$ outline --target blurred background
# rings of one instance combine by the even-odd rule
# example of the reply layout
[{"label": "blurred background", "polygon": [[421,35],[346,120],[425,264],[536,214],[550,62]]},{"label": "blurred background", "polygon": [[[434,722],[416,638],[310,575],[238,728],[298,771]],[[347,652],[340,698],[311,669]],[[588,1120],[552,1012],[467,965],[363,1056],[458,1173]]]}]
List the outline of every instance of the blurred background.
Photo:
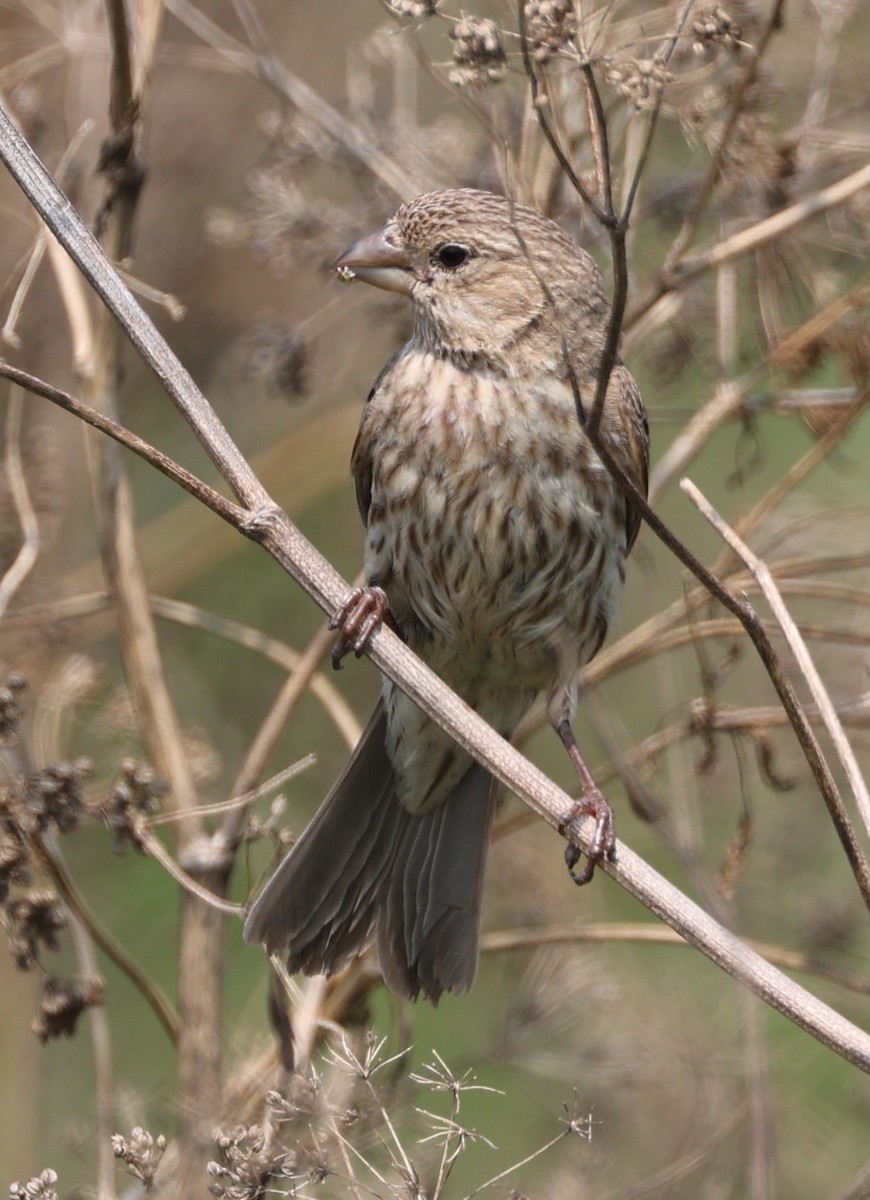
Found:
[{"label": "blurred background", "polygon": [[[459,5],[289,0],[148,4],[129,10],[135,103],[115,122],[119,9],[86,0],[9,0],[0,10],[0,99],[111,255],[279,504],[349,581],[361,567],[362,534],[347,465],[362,404],[375,374],[410,330],[401,298],[337,282],[329,265],[356,236],[379,225],[404,199],[440,185],[508,189],[556,218],[593,252],[610,284],[609,242],[552,157],[530,98],[514,4],[479,5],[470,27]],[[862,191],[709,270],[702,253],[855,173],[868,160],[867,5],[838,0],[639,4],[528,0],[529,51],[553,124],[587,187],[596,187],[581,64],[591,62],[607,118],[617,203],[640,177],[628,240],[630,289],[623,350],[650,410],[654,506],[698,556],[771,618],[753,582],[677,487],[687,474],[768,563],[820,669],[860,763],[868,764],[870,598],[868,236],[870,193]],[[339,1054],[402,1056],[369,1079],[316,1046],[305,1104],[280,1073],[265,955],[242,944],[239,919],[222,921],[199,987],[216,1001],[204,1021],[215,1107],[194,1116],[211,1128],[270,1127],[269,1088],[297,1096],[278,1133],[299,1177],[267,1186],[299,1195],[467,1195],[555,1139],[553,1146],[492,1185],[500,1194],[536,1197],[870,1197],[870,1090],[865,1076],[747,994],[691,948],[659,938],[657,920],[603,875],[579,891],[565,873],[561,839],[505,796],[488,869],[484,951],[474,991],[431,1008],[390,998],[365,962],[339,992],[305,986],[297,1004],[321,1007]],[[241,1168],[269,1157],[253,1135],[201,1153],[230,1173],[177,1182],[192,1109],[177,1046],[112,949],[66,927],[21,954],[20,902],[69,878],[87,913],[174,1007],[179,977],[195,986],[178,884],[152,856],[115,848],[105,818],[128,759],[161,770],[117,601],[126,579],[112,574],[106,479],[118,470],[130,480],[136,549],[152,610],[177,740],[199,805],[231,799],[254,738],[324,617],[270,558],[136,458],[109,459],[83,423],[3,381],[0,497],[2,732],[6,770],[0,861],[13,954],[0,956],[0,1185],[55,1170],[58,1195],[112,1195],[105,1136],[141,1127],[170,1141],[155,1193],[262,1196]],[[851,1021],[867,1026],[870,977],[865,904],[769,679],[737,623],[704,596],[647,528],[632,555],[620,627],[585,673],[577,737],[615,809],[620,838]],[[79,292],[6,172],[0,176],[2,357],[56,386],[108,406],[130,428],[212,483],[215,471],[156,381],[86,292]],[[325,660],[272,741],[254,786],[297,761],[305,768],[255,804],[227,886],[240,905],[328,790],[378,695],[378,674],[365,659],[334,675]],[[46,828],[48,851],[16,869],[18,806],[51,766],[80,812],[75,829]],[[104,984],[102,1003],[58,1030],[47,1017],[46,978],[82,981],[89,960]],[[524,750],[569,791],[576,785],[561,746],[531,715]],[[145,174],[135,209],[119,162],[131,144]],[[185,835],[153,813],[151,827],[168,851],[184,859]],[[345,1133],[380,1176],[341,1154],[333,1126],[341,1102]],[[822,738],[851,815],[858,821],[841,765]],[[777,634],[787,671],[804,698],[807,686]],[[199,1019],[181,990],[182,1023]]]}]

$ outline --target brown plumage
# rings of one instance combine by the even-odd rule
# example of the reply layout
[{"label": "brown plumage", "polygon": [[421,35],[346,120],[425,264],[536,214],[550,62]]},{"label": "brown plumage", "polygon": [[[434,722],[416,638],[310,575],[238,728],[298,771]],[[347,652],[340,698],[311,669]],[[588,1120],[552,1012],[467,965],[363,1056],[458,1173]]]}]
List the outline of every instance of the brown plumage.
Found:
[{"label": "brown plumage", "polygon": [[[577,670],[597,652],[615,616],[638,520],[582,432],[570,379],[572,370],[587,406],[591,404],[609,310],[595,263],[556,225],[536,212],[484,191],[452,190],[427,194],[404,206],[383,229],[355,244],[337,264],[341,272],[411,297],[414,334],[380,373],[364,410],[351,464],[364,523],[367,584],[385,590],[393,622],[412,648],[499,732],[508,738],[538,693],[546,691],[548,716],[579,768],[584,796],[579,808],[597,817],[600,859],[613,847],[610,810],[588,775],[570,730],[577,703]],[[470,987],[476,970],[483,874],[494,803],[491,777],[385,678],[381,703],[340,780],[258,899],[245,925],[246,940],[289,951],[290,970],[335,973],[376,933],[384,978],[398,994],[431,998]],[[648,435],[642,399],[629,372],[618,362],[612,373],[601,428],[611,452],[640,488],[646,488]]]}]

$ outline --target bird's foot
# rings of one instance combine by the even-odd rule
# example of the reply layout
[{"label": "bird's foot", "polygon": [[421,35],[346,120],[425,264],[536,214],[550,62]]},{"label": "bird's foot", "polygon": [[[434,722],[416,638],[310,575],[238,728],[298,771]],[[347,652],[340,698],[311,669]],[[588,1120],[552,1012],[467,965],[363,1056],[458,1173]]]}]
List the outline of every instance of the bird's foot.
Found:
[{"label": "bird's foot", "polygon": [[329,621],[329,629],[341,631],[332,649],[332,663],[334,669],[340,669],[343,658],[352,650],[357,658],[362,655],[375,631],[380,627],[389,609],[388,599],[384,590],[376,586],[367,586],[353,589],[344,603]]},{"label": "bird's foot", "polygon": [[[586,884],[593,878],[595,867],[606,859],[612,862],[615,858],[615,837],[613,811],[604,796],[597,787],[586,791],[581,799],[575,803],[567,816],[559,826],[559,832],[564,836],[568,836],[572,825],[578,818],[590,816],[595,820],[595,829],[588,848],[583,848],[576,842],[570,839],[565,851],[565,857],[570,876],[578,886]],[[580,870],[574,870],[582,855],[586,860]]]}]

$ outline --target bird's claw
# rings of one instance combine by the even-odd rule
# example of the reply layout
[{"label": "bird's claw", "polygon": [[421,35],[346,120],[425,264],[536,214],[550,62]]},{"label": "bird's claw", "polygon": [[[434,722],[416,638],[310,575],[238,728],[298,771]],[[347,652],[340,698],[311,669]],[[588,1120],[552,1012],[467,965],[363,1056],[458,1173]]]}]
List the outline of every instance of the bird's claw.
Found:
[{"label": "bird's claw", "polygon": [[387,595],[381,588],[374,586],[353,589],[346,600],[329,621],[329,629],[341,631],[332,649],[332,663],[334,669],[340,669],[343,658],[352,650],[357,658],[362,655],[375,631],[380,627],[389,608]]},{"label": "bird's claw", "polygon": [[[577,818],[591,816],[595,821],[595,829],[588,848],[584,849],[573,840],[569,840],[564,854],[569,873],[576,885],[583,885],[591,881],[596,866],[605,860],[611,861],[615,859],[615,837],[613,811],[601,792],[596,789],[585,794],[573,807],[565,819],[560,823],[559,832],[564,836],[568,836],[570,828]],[[586,860],[580,871],[575,871],[576,864],[585,853]]]}]

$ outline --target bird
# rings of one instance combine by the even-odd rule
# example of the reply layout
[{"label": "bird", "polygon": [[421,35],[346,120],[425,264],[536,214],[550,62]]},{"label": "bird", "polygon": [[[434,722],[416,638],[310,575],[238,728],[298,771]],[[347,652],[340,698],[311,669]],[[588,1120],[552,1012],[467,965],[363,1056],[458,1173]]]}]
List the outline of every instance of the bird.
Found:
[{"label": "bird", "polygon": [[[613,815],[583,759],[571,728],[578,700],[578,671],[600,648],[617,615],[628,557],[640,524],[639,512],[601,460],[583,427],[594,398],[610,310],[596,262],[556,222],[508,197],[475,189],[445,189],[407,201],[383,227],[357,241],[334,265],[340,277],[402,294],[410,300],[414,332],[379,373],[365,404],[350,463],[365,531],[365,588],[354,590],[332,623],[341,630],[333,659],[360,652],[383,619],[499,734],[509,738],[538,695],[545,694],[547,716],[578,770],[582,795],[574,811],[595,817],[595,834],[582,871],[573,872],[581,850],[569,846],[566,856],[576,882],[587,882],[596,863],[614,855]],[[477,968],[484,872],[497,793],[492,776],[384,676],[378,706],[338,781],[253,904],[244,928],[245,941],[287,954],[289,971],[333,976],[375,939],[383,980],[398,996],[431,1000],[471,988]],[[601,445],[643,495],[647,489],[649,436],[643,400],[632,375],[617,356],[611,371],[599,426]]]}]

